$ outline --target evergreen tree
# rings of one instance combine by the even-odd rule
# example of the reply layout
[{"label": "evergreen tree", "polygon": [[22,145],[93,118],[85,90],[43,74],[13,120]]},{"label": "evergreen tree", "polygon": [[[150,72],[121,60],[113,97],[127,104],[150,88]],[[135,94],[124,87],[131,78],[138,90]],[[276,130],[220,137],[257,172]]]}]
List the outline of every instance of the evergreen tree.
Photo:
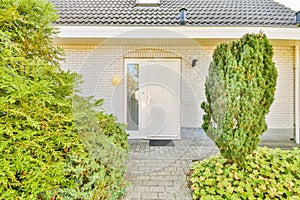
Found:
[{"label": "evergreen tree", "polygon": [[257,146],[259,142],[259,138],[267,129],[266,116],[274,99],[277,75],[277,71],[275,65],[272,60],[273,54],[273,49],[264,33],[257,34],[247,34],[238,41],[219,45],[214,52],[212,61],[209,68],[209,74],[206,80],[205,87],[205,91],[207,102],[203,102],[201,106],[206,113],[203,117],[203,128],[208,136],[213,140],[218,147],[222,155],[230,162],[234,162],[242,165],[247,155],[251,154]]},{"label": "evergreen tree", "polygon": [[[57,32],[51,23],[59,17],[55,14],[54,6],[46,0],[0,0],[0,151],[0,199],[12,200],[19,199],[83,199],[117,199],[125,193],[125,183],[123,177],[125,169],[125,162],[127,150],[127,137],[124,126],[116,122],[115,118],[102,112],[96,112],[95,108],[101,106],[101,100],[95,102],[73,95],[73,90],[77,77],[76,73],[66,72],[60,69],[59,62],[63,51],[51,43]],[[73,106],[83,109],[81,113],[77,112],[76,120],[73,111]],[[77,104],[73,105],[73,97],[77,99]],[[83,120],[76,124],[77,119]]]},{"label": "evergreen tree", "polygon": [[51,43],[56,31],[51,24],[57,17],[53,6],[45,0],[0,0],[0,101],[0,110],[3,114],[0,118],[0,199],[49,199],[56,196],[55,192],[60,186],[70,185],[65,177],[65,156],[71,147],[76,151],[84,153],[84,149],[72,124],[72,101],[70,97],[72,94],[76,75],[71,73],[62,71],[59,67],[60,56],[62,51]]}]

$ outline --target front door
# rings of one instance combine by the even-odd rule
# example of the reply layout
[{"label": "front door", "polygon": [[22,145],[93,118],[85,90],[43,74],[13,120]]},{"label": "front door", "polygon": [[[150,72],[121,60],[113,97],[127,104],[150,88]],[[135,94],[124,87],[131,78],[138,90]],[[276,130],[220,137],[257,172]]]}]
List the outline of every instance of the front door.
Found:
[{"label": "front door", "polygon": [[127,100],[126,98],[128,132],[130,133],[131,138],[162,139],[180,139],[180,89],[181,91],[180,82],[180,59],[126,59],[125,62],[127,81]]}]

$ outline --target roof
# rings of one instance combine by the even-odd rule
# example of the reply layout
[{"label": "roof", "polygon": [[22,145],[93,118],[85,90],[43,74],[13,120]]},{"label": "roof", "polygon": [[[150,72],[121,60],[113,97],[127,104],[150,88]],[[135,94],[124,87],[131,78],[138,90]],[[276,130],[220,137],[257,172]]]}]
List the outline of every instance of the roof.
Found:
[{"label": "roof", "polygon": [[60,18],[56,23],[59,25],[124,25],[169,26],[178,26],[179,22],[179,10],[183,7],[187,9],[187,21],[186,26],[253,26],[276,27],[292,27],[295,19],[295,12],[292,10],[272,0],[161,0],[160,6],[136,6],[136,0],[49,0],[55,4],[59,12]]}]

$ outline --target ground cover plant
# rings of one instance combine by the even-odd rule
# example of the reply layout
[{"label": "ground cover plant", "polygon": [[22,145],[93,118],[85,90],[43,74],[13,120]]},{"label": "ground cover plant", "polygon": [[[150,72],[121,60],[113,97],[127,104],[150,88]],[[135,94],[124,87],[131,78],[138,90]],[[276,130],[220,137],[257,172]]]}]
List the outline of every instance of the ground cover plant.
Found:
[{"label": "ground cover plant", "polygon": [[0,116],[0,199],[117,199],[124,194],[126,184],[123,177],[127,152],[127,136],[124,125],[117,122],[114,116],[105,113],[101,108],[101,100],[94,100],[90,98],[84,98],[74,95],[74,88],[78,79],[77,74],[61,70],[59,64],[63,51],[52,44],[52,40],[57,31],[52,25],[53,21],[57,19],[53,5],[44,0],[0,0]]},{"label": "ground cover plant", "polygon": [[245,159],[245,166],[242,170],[237,164],[229,164],[227,159],[220,155],[208,158],[200,162],[195,162],[191,167],[191,177],[190,175],[191,188],[193,192],[193,199],[199,199],[203,200],[208,199],[286,199],[300,199],[300,150],[296,148],[293,150],[286,150],[263,148],[260,147]]}]

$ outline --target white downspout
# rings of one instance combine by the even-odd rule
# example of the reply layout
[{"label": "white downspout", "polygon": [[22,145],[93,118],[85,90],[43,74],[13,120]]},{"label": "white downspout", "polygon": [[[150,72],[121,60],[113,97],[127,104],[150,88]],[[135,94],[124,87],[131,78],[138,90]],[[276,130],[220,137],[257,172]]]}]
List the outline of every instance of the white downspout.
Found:
[{"label": "white downspout", "polygon": [[298,144],[300,144],[299,122],[300,113],[299,106],[299,88],[300,90],[299,82],[300,74],[299,51],[299,46],[295,46],[295,142]]}]

